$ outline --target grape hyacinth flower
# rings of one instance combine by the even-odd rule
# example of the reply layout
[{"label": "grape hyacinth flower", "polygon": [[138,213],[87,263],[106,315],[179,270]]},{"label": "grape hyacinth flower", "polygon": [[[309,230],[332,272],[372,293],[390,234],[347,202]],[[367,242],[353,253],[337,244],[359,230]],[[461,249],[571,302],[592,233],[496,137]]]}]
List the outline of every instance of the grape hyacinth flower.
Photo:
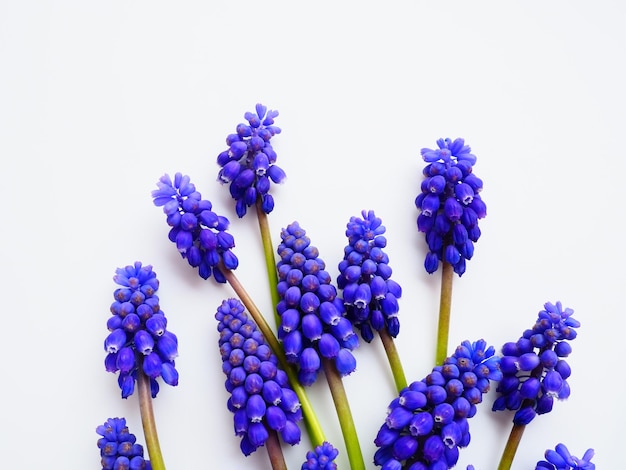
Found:
[{"label": "grape hyacinth flower", "polygon": [[156,397],[159,390],[159,385],[156,379],[160,376],[167,385],[177,386],[179,377],[174,360],[178,355],[178,344],[177,337],[167,329],[167,320],[159,305],[159,299],[156,293],[159,286],[159,282],[151,266],[137,261],[132,265],[117,269],[113,279],[120,287],[115,290],[113,295],[115,299],[110,308],[112,314],[107,323],[109,334],[104,342],[104,348],[107,353],[104,363],[108,372],[119,372],[118,382],[122,397],[126,398],[133,394],[138,373],[143,373],[149,378],[152,398]]},{"label": "grape hyacinth flower", "polygon": [[584,454],[582,458],[573,457],[567,448],[563,443],[558,443],[554,450],[549,449],[545,453],[546,460],[537,462],[536,470],[548,469],[553,470],[595,470],[595,465],[591,461],[594,455],[594,449],[588,449]]},{"label": "grape hyacinth flower", "polygon": [[425,233],[429,251],[426,256],[424,265],[427,273],[434,273],[438,268],[440,262],[447,262],[453,266],[455,272],[460,276],[466,271],[466,261],[472,258],[474,251],[474,243],[478,241],[481,234],[477,221],[486,216],[486,206],[479,194],[484,184],[472,171],[477,157],[471,153],[471,149],[461,137],[454,140],[447,138],[437,140],[438,149],[423,148],[420,153],[427,164],[423,171],[425,178],[421,185],[421,192],[414,201],[420,212],[417,221],[418,230]]},{"label": "grape hyacinth flower", "polygon": [[219,262],[223,261],[225,267],[232,270],[238,266],[238,260],[232,250],[235,245],[234,238],[227,230],[229,225],[228,219],[213,212],[211,202],[203,199],[190,180],[189,176],[176,173],[173,182],[168,174],[163,175],[156,184],[159,189],[152,191],[153,202],[157,207],[163,207],[163,211],[166,215],[168,225],[172,227],[169,233],[169,240],[175,243],[182,257],[187,260],[190,266],[197,268],[200,276],[204,279],[208,279],[212,274],[217,282],[225,283],[226,279],[218,267]]},{"label": "grape hyacinth flower", "polygon": [[495,349],[488,346],[483,339],[472,343],[464,341],[442,365],[434,367],[431,373],[421,380],[414,382],[400,392],[399,397],[393,400],[389,406],[387,416],[377,435],[374,443],[379,448],[374,455],[374,463],[385,470],[409,468],[413,470],[448,469],[456,465],[459,455],[459,449],[468,445],[470,440],[468,419],[474,416],[483,394],[488,392],[491,380],[500,380],[499,357],[494,355]]},{"label": "grape hyacinth flower", "polygon": [[376,217],[373,210],[361,212],[363,218],[351,217],[346,230],[348,244],[344,250],[344,258],[338,265],[340,273],[337,279],[337,287],[343,290],[343,300],[346,310],[346,317],[360,330],[361,336],[367,343],[371,342],[374,336],[374,330],[379,331],[385,328],[391,337],[396,337],[399,331],[399,322],[397,315],[399,310],[398,301],[402,293],[400,285],[391,279],[392,270],[389,265],[389,259],[384,251],[387,241],[383,234],[387,231],[380,218]]},{"label": "grape hyacinth flower", "polygon": [[110,418],[103,424],[96,428],[97,435],[101,436],[98,440],[97,445],[100,450],[102,470],[119,470],[123,469],[134,470],[151,470],[152,467],[149,460],[144,459],[144,451],[141,445],[136,443],[136,436],[129,431],[124,418]]},{"label": "grape hyacinth flower", "polygon": [[223,300],[215,315],[218,323],[220,353],[223,361],[223,371],[227,377],[225,387],[231,395],[227,402],[229,410],[234,414],[234,428],[236,436],[241,436],[240,448],[247,457],[259,447],[264,445],[271,432],[276,431],[287,444],[294,445],[300,441],[301,433],[297,423],[303,418],[299,399],[289,384],[287,374],[277,366],[278,361],[255,324],[248,316],[242,303],[236,299]]},{"label": "grape hyacinth flower", "polygon": [[337,470],[337,465],[335,460],[339,452],[330,443],[325,441],[313,450],[307,452],[306,456],[307,460],[301,465],[301,470]]},{"label": "grape hyacinth flower", "polygon": [[551,412],[555,398],[563,400],[569,397],[570,389],[567,379],[571,373],[570,367],[564,358],[570,354],[572,349],[569,342],[577,336],[576,328],[581,324],[571,316],[575,312],[569,308],[563,308],[561,302],[554,304],[547,302],[539,313],[535,325],[529,329],[515,342],[506,343],[502,348],[501,368],[503,377],[496,389],[499,394],[493,405],[493,410],[498,411],[506,409],[516,411],[512,422],[518,425],[526,425],[539,414]]},{"label": "grape hyacinth flower", "polygon": [[236,213],[241,218],[246,214],[247,208],[253,206],[259,198],[263,212],[268,214],[274,209],[274,200],[269,191],[272,182],[277,184],[283,182],[286,176],[283,170],[275,164],[277,156],[270,142],[273,136],[280,133],[281,129],[274,125],[274,119],[279,115],[278,111],[272,110],[261,104],[256,104],[256,113],[246,112],[244,116],[248,123],[241,123],[237,125],[235,134],[228,135],[226,142],[229,148],[218,155],[217,162],[221,168],[218,175],[218,180],[223,184],[229,184],[230,194],[236,202]]},{"label": "grape hyacinth flower", "polygon": [[277,264],[278,276],[279,281],[277,287],[280,299],[277,306],[280,322],[278,337],[282,340],[287,361],[298,365],[298,379],[304,386],[314,384],[321,366],[322,358],[331,359],[342,377],[351,373],[356,369],[356,361],[351,351],[359,345],[358,338],[349,320],[344,317],[345,310],[342,299],[337,296],[337,290],[331,283],[331,277],[325,269],[325,262],[318,257],[319,253],[318,249],[310,243],[310,239],[296,221],[281,231],[281,241],[277,250],[280,259]]}]

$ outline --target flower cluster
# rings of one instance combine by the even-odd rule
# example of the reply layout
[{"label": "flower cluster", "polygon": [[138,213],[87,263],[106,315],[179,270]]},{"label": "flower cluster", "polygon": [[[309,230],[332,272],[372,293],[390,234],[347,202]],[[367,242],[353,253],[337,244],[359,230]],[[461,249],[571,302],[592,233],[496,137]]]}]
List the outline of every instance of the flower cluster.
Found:
[{"label": "flower cluster", "polygon": [[234,414],[234,427],[236,435],[241,436],[240,448],[245,455],[249,455],[266,442],[270,431],[278,431],[285,442],[294,445],[300,441],[301,433],[297,423],[302,417],[301,405],[296,394],[289,385],[286,373],[277,366],[278,361],[254,323],[248,316],[239,300],[235,299],[223,300],[215,315],[218,323],[220,353],[223,361],[223,371],[227,377],[225,387],[231,395],[227,402],[229,410]]},{"label": "flower cluster", "polygon": [[119,372],[118,381],[123,399],[129,397],[134,391],[137,374],[143,372],[150,378],[151,393],[154,398],[160,389],[156,379],[160,376],[165,383],[174,386],[178,385],[178,373],[175,367],[174,359],[178,356],[178,344],[177,337],[167,329],[167,320],[159,305],[159,299],[156,292],[160,283],[150,265],[143,266],[140,261],[122,268],[118,268],[113,279],[120,287],[114,291],[114,301],[110,308],[112,314],[107,323],[109,334],[104,342],[104,348],[107,353],[104,363],[108,372]]},{"label": "flower cluster", "polygon": [[261,104],[256,104],[256,113],[246,112],[244,116],[249,124],[241,123],[237,125],[235,134],[228,135],[226,142],[229,148],[218,155],[217,162],[221,168],[218,175],[218,180],[223,184],[230,184],[230,194],[236,202],[236,212],[239,217],[243,217],[246,213],[248,208],[260,200],[262,209],[266,213],[270,213],[274,207],[274,199],[269,193],[271,182],[280,183],[285,179],[285,172],[275,164],[277,156],[270,143],[270,139],[275,135],[281,132],[280,128],[274,125],[274,118],[278,116],[278,111],[269,110]]},{"label": "flower cluster", "polygon": [[310,239],[296,221],[281,231],[281,241],[277,250],[280,259],[277,264],[279,282],[277,286],[280,300],[277,306],[277,313],[281,316],[278,337],[282,340],[287,360],[298,365],[298,378],[303,385],[313,384],[321,367],[322,358],[333,360],[339,373],[343,376],[355,371],[356,361],[351,351],[359,345],[358,338],[349,320],[344,316],[345,310],[342,299],[337,295],[337,290],[334,286],[316,247],[310,244]]},{"label": "flower cluster", "polygon": [[110,418],[103,424],[98,426],[96,429],[97,434],[101,436],[98,440],[97,445],[100,450],[102,470],[119,470],[123,469],[134,470],[151,470],[151,466],[150,461],[144,459],[144,451],[141,445],[136,443],[136,436],[129,431],[124,418]]},{"label": "flower cluster", "polygon": [[417,225],[420,232],[424,232],[429,251],[425,259],[425,270],[431,274],[437,270],[440,262],[446,262],[453,266],[455,272],[460,276],[466,271],[466,261],[472,258],[474,251],[474,244],[481,235],[477,220],[486,216],[486,205],[478,194],[482,189],[483,183],[472,171],[477,157],[471,153],[471,148],[465,144],[464,139],[458,138],[453,141],[447,138],[437,140],[438,149],[423,148],[421,152],[423,159],[429,164],[422,170],[425,177],[421,185],[421,192],[415,200],[416,207],[421,211],[417,219]]},{"label": "flower cluster", "polygon": [[545,453],[546,460],[537,463],[536,470],[548,469],[553,470],[595,470],[595,464],[591,463],[594,453],[594,449],[588,449],[584,454],[582,458],[573,457],[567,448],[563,443],[558,443],[554,450],[549,449]]},{"label": "flower cluster", "polygon": [[477,406],[482,400],[482,395],[490,389],[490,380],[498,380],[502,377],[499,368],[499,357],[494,355],[495,349],[487,346],[483,339],[472,343],[465,341],[455,350],[454,354],[446,359],[443,365],[434,367],[431,373],[422,380],[414,382],[400,392],[399,397],[393,400],[388,409],[388,414],[375,439],[375,444],[379,448],[374,457],[374,463],[386,470],[409,468],[413,470],[440,469],[452,468],[458,462],[459,448],[467,446],[470,440],[468,419],[475,416]]},{"label": "flower cluster", "polygon": [[301,470],[336,470],[338,465],[334,462],[338,454],[338,450],[333,447],[330,443],[324,442],[322,445],[318,446],[313,450],[307,452],[306,456],[307,460],[302,465]]},{"label": "flower cluster", "polygon": [[226,279],[218,267],[221,260],[228,269],[235,269],[238,264],[238,259],[231,250],[235,245],[233,236],[226,231],[229,225],[228,219],[213,212],[211,201],[203,200],[188,176],[176,173],[173,182],[167,174],[163,175],[156,184],[159,189],[152,191],[153,202],[157,207],[162,206],[167,218],[168,225],[172,227],[169,233],[169,239],[175,243],[182,257],[187,259],[190,266],[198,268],[200,276],[204,279],[209,278],[212,274],[217,282],[225,283]]},{"label": "flower cluster", "polygon": [[573,309],[563,308],[560,302],[553,304],[548,302],[544,306],[544,310],[540,311],[535,325],[529,329],[515,342],[506,343],[502,348],[501,368],[503,376],[496,390],[500,395],[493,404],[493,411],[508,409],[516,411],[513,421],[517,424],[528,424],[538,414],[543,414],[552,411],[554,398],[565,399],[570,395],[570,389],[567,380],[571,373],[570,365],[562,358],[569,356],[572,349],[568,341],[574,339],[577,334],[575,329],[581,324],[572,317]]},{"label": "flower cluster", "polygon": [[384,251],[387,241],[383,234],[386,230],[380,218],[376,217],[373,211],[362,211],[362,218],[352,217],[347,225],[346,234],[349,243],[344,250],[344,258],[338,265],[340,273],[337,279],[337,287],[341,289],[347,317],[360,332],[363,339],[369,343],[373,338],[374,330],[379,331],[385,328],[391,337],[396,337],[399,331],[399,321],[397,316],[399,309],[398,300],[402,293],[400,285],[391,279],[392,270],[389,265],[389,259]]}]

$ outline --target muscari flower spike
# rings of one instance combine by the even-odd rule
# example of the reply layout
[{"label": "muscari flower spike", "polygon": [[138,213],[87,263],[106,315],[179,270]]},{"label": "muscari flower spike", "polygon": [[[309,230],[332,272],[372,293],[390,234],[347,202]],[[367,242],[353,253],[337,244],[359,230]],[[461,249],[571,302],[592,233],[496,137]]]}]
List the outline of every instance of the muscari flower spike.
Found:
[{"label": "muscari flower spike", "polygon": [[378,449],[374,456],[374,463],[386,470],[397,470],[406,469],[417,470],[448,469],[456,465],[459,455],[459,449],[468,446],[470,439],[468,419],[474,416],[483,394],[488,392],[491,380],[501,379],[498,356],[494,355],[495,349],[488,346],[483,339],[472,343],[464,341],[442,365],[434,367],[431,373],[422,380],[414,382],[400,392],[399,396],[390,403],[385,421],[381,427],[374,442]]},{"label": "muscari flower spike", "polygon": [[178,341],[176,336],[167,329],[167,320],[159,305],[159,299],[156,293],[160,283],[150,265],[143,266],[140,261],[122,268],[118,268],[113,279],[120,287],[115,290],[113,295],[115,299],[110,308],[112,315],[107,322],[109,333],[104,342],[104,348],[107,353],[104,363],[106,371],[115,373],[119,371],[118,381],[123,399],[133,394],[138,373],[144,373],[149,377],[152,397],[156,397],[159,390],[159,385],[156,379],[160,376],[167,385],[177,386],[179,376],[174,360],[178,355]]},{"label": "muscari flower spike", "polygon": [[515,424],[525,425],[534,419],[536,415],[547,413],[552,410],[555,398],[563,400],[569,397],[570,389],[567,379],[571,373],[570,367],[564,358],[570,354],[572,349],[569,342],[577,336],[576,328],[581,324],[571,316],[575,312],[569,308],[563,309],[561,302],[554,304],[547,302],[539,313],[535,325],[529,329],[515,342],[506,343],[502,348],[501,368],[503,377],[496,389],[499,394],[493,405],[493,412],[506,409],[516,411],[513,420]]},{"label": "muscari flower spike", "polygon": [[584,454],[582,458],[573,457],[567,448],[564,444],[560,443],[556,445],[554,450],[550,449],[546,450],[545,455],[546,460],[537,462],[536,470],[550,469],[551,470],[595,470],[595,464],[590,461],[594,455],[594,449],[588,449]]},{"label": "muscari flower spike", "polygon": [[136,443],[136,436],[129,431],[124,418],[109,418],[104,424],[97,426],[96,433],[101,436],[98,440],[97,445],[100,450],[102,470],[151,470],[151,465],[149,460],[144,459],[144,451],[141,445]]},{"label": "muscari flower spike", "polygon": [[471,153],[471,149],[461,137],[454,140],[447,138],[437,140],[438,149],[422,148],[421,155],[428,164],[423,171],[425,177],[421,185],[421,192],[415,200],[416,207],[421,211],[417,219],[418,231],[424,232],[429,251],[426,256],[424,265],[427,273],[434,273],[438,268],[440,262],[449,262],[460,277],[466,270],[466,261],[472,258],[474,251],[474,243],[478,241],[481,234],[477,221],[486,216],[486,206],[479,194],[483,187],[483,183],[472,171],[477,157]]},{"label": "muscari flower spike", "polygon": [[229,184],[230,194],[236,202],[236,213],[241,218],[246,214],[247,208],[253,206],[260,197],[263,211],[268,214],[274,209],[274,200],[269,191],[272,182],[277,184],[283,182],[286,176],[284,171],[275,164],[277,157],[276,153],[270,143],[270,139],[281,132],[280,128],[274,125],[274,119],[279,115],[278,111],[267,109],[263,104],[256,104],[256,113],[246,112],[244,116],[248,123],[241,123],[237,125],[235,134],[228,135],[226,142],[229,148],[218,155],[217,162],[221,168],[218,175],[218,180],[223,184]]},{"label": "muscari flower spike", "polygon": [[299,399],[289,384],[287,374],[277,366],[278,361],[255,324],[248,316],[242,303],[236,299],[223,300],[214,317],[218,320],[219,344],[223,365],[222,369],[226,376],[225,387],[231,395],[227,403],[228,408],[234,415],[234,428],[236,436],[241,436],[240,447],[244,455],[248,456],[265,443],[271,430],[278,432],[286,444],[295,445],[300,441],[301,433],[297,423],[303,418]]},{"label": "muscari flower spike", "polygon": [[314,383],[321,367],[322,358],[332,360],[341,376],[350,375],[356,368],[356,361],[351,352],[360,343],[350,321],[344,316],[345,310],[342,299],[337,295],[337,289],[331,283],[331,276],[325,269],[325,262],[318,257],[319,253],[318,249],[310,243],[310,239],[296,221],[281,231],[281,242],[277,250],[280,259],[277,263],[279,281],[277,287],[280,299],[276,308],[280,318],[278,337],[282,340],[287,361],[297,365],[299,382],[307,386]]},{"label": "muscari flower spike", "polygon": [[161,177],[157,183],[158,190],[151,191],[155,206],[162,207],[167,217],[167,223],[171,228],[168,235],[170,240],[175,243],[181,256],[188,261],[189,265],[198,269],[198,273],[203,279],[207,279],[213,274],[214,279],[220,283],[225,283],[226,279],[218,267],[220,260],[224,262],[225,267],[232,270],[238,266],[238,259],[231,249],[235,247],[234,237],[226,231],[229,225],[228,219],[213,212],[211,202],[203,199],[190,180],[189,176],[176,173],[173,182],[167,173]]},{"label": "muscari flower spike", "polygon": [[325,441],[322,445],[316,446],[315,450],[308,451],[306,455],[307,460],[301,465],[301,470],[335,470],[338,468],[335,462],[339,452],[330,443]]},{"label": "muscari flower spike", "polygon": [[361,337],[367,342],[372,342],[374,330],[379,331],[385,328],[392,337],[396,337],[399,331],[398,313],[399,309],[398,300],[403,292],[400,285],[391,279],[392,270],[389,265],[389,259],[384,251],[387,241],[383,234],[386,230],[380,218],[376,217],[373,211],[364,211],[361,218],[352,216],[347,225],[346,233],[348,244],[344,250],[344,258],[338,265],[340,273],[337,279],[337,287],[341,289],[347,317],[361,332]]}]

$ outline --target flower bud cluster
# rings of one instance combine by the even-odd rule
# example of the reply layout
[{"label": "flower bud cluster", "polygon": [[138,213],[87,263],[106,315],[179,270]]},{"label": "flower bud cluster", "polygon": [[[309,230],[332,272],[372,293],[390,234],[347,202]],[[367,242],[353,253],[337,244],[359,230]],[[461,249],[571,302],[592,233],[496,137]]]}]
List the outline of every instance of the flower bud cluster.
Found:
[{"label": "flower bud cluster", "polygon": [[582,458],[573,457],[567,448],[564,444],[560,443],[555,447],[555,451],[550,449],[545,452],[546,461],[540,461],[537,463],[536,470],[550,469],[551,470],[595,470],[595,464],[590,461],[594,455],[594,449],[588,449],[584,454]]},{"label": "flower bud cluster", "polygon": [[456,465],[459,455],[459,449],[468,445],[470,440],[468,419],[475,415],[478,404],[482,402],[482,395],[489,390],[491,380],[498,380],[502,377],[499,368],[499,357],[494,355],[494,347],[487,347],[485,340],[480,340],[473,343],[465,340],[442,365],[434,367],[431,373],[422,380],[414,382],[400,392],[399,397],[391,402],[385,422],[381,427],[374,442],[378,448],[374,457],[374,463],[386,470],[409,468],[413,470],[448,469]]},{"label": "flower bud cluster", "polygon": [[503,377],[496,389],[499,394],[493,405],[493,410],[498,411],[506,409],[516,411],[513,419],[514,423],[524,425],[533,420],[536,415],[551,412],[555,398],[563,400],[569,397],[570,389],[567,379],[571,373],[570,365],[563,359],[570,354],[572,349],[569,342],[577,336],[576,328],[581,324],[571,316],[575,312],[569,308],[563,309],[561,302],[554,304],[549,302],[544,305],[544,310],[540,311],[535,325],[529,329],[515,342],[506,343],[502,348],[501,368]]},{"label": "flower bud cluster", "polygon": [[177,386],[179,377],[174,360],[178,355],[178,341],[176,336],[167,329],[167,320],[159,305],[159,297],[155,294],[160,283],[150,265],[142,266],[141,261],[134,264],[117,269],[113,280],[122,287],[116,289],[113,295],[115,300],[110,308],[112,314],[107,323],[109,334],[104,342],[104,348],[107,353],[104,363],[108,372],[119,372],[118,380],[122,397],[126,398],[134,392],[135,382],[139,373],[144,373],[149,377],[152,397],[155,398],[160,388],[156,380],[160,376],[167,385]]},{"label": "flower bud cluster", "polygon": [[278,367],[278,361],[255,324],[248,316],[241,302],[236,299],[223,300],[214,317],[218,320],[220,354],[223,362],[222,370],[226,376],[225,388],[231,395],[227,403],[228,408],[234,415],[234,428],[236,436],[241,436],[240,447],[245,456],[249,455],[266,442],[270,432],[277,431],[286,443],[293,445],[300,441],[301,433],[297,423],[302,417],[301,404],[296,394],[289,385],[286,373]]},{"label": "flower bud cluster", "polygon": [[277,264],[279,282],[277,286],[280,299],[277,306],[277,312],[281,319],[277,337],[282,340],[287,360],[298,366],[298,379],[304,386],[313,384],[321,367],[323,358],[333,361],[339,373],[344,376],[354,372],[357,363],[351,352],[360,343],[350,321],[344,316],[345,312],[343,301],[337,294],[337,290],[334,286],[316,247],[310,244],[310,239],[296,221],[281,231],[281,241],[277,250],[280,259]]},{"label": "flower bud cluster", "polygon": [[481,234],[477,221],[486,216],[486,206],[479,194],[484,184],[472,171],[477,157],[471,153],[471,148],[465,144],[464,139],[458,138],[453,141],[448,138],[437,140],[438,149],[422,148],[421,155],[428,164],[423,171],[425,177],[421,185],[421,192],[414,201],[420,212],[417,221],[418,230],[425,233],[429,251],[425,259],[425,269],[430,274],[437,270],[440,262],[447,262],[453,266],[455,272],[460,276],[466,271],[466,261],[472,258],[474,251],[474,243],[478,241]]},{"label": "flower bud cluster", "polygon": [[307,452],[306,456],[307,460],[302,465],[301,470],[337,470],[337,465],[335,460],[339,452],[328,442],[322,442],[324,443],[313,450]]},{"label": "flower bud cluster", "polygon": [[96,433],[101,436],[98,440],[97,445],[100,450],[102,470],[116,470],[120,469],[137,470],[151,470],[151,465],[149,461],[144,459],[144,451],[141,445],[136,443],[136,436],[129,431],[124,418],[109,418],[104,424],[100,425],[96,428]]},{"label": "flower bud cluster", "polygon": [[263,104],[256,104],[256,113],[246,112],[244,116],[249,124],[241,123],[236,126],[236,133],[228,135],[226,142],[229,148],[218,155],[217,162],[221,168],[218,175],[218,180],[223,184],[229,184],[230,194],[236,202],[236,212],[239,217],[243,217],[247,213],[247,208],[254,205],[260,197],[263,212],[270,213],[274,207],[274,199],[269,192],[271,183],[281,183],[286,176],[283,170],[275,164],[277,156],[270,143],[270,139],[281,132],[280,128],[274,125],[274,118],[278,116],[278,111],[268,110]]},{"label": "flower bud cluster", "polygon": [[213,212],[211,201],[203,200],[188,176],[176,173],[173,182],[167,173],[156,183],[158,189],[151,192],[155,206],[162,207],[167,217],[167,222],[170,227],[169,239],[176,244],[178,250],[182,257],[188,261],[189,265],[199,270],[199,275],[204,279],[208,279],[212,274],[217,282],[225,283],[226,279],[222,273],[217,267],[221,259],[228,269],[235,269],[238,265],[238,260],[232,251],[235,244],[233,236],[226,231],[229,225],[228,219]]},{"label": "flower bud cluster", "polygon": [[343,290],[342,295],[348,318],[360,331],[363,339],[369,343],[373,338],[374,332],[385,328],[392,337],[396,337],[399,331],[399,321],[397,316],[399,309],[398,300],[402,293],[400,285],[391,279],[392,270],[389,265],[389,258],[383,251],[388,241],[383,235],[386,230],[380,218],[376,217],[373,211],[363,211],[362,218],[351,217],[345,232],[349,243],[344,250],[344,258],[338,265],[340,273],[337,279],[337,287]]}]

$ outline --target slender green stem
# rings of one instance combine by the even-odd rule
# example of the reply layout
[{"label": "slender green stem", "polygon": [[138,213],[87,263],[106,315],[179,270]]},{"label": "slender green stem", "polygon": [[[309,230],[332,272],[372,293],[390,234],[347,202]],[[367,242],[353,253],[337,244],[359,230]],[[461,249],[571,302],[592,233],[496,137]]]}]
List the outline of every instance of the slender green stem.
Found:
[{"label": "slender green stem", "polygon": [[447,356],[448,352],[448,343],[450,320],[453,279],[453,266],[444,260],[442,271],[441,286],[440,301],[439,320],[437,333],[436,360],[436,365],[442,365]]},{"label": "slender green stem", "polygon": [[271,430],[265,443],[265,444],[271,464],[273,470],[287,470],[287,467],[277,433],[276,431]]},{"label": "slender green stem", "polygon": [[280,299],[277,288],[278,280],[275,258],[269,225],[268,217],[262,208],[262,202],[260,198],[258,198],[256,204],[256,209],[260,232],[262,241],[271,297],[274,310],[274,314],[276,325],[280,325],[280,317],[276,311],[276,307]]},{"label": "slender green stem", "polygon": [[165,466],[160,447],[153,411],[149,377],[140,368],[137,373],[138,391],[139,402],[140,408],[140,412],[147,450],[149,455],[153,470],[165,470]]},{"label": "slender green stem", "polygon": [[508,470],[510,469],[515,455],[522,437],[524,430],[526,426],[521,424],[514,424],[512,428],[501,458],[500,462],[498,466],[498,470]]},{"label": "slender green stem", "polygon": [[344,386],[341,377],[334,364],[329,359],[323,358],[322,361],[325,373],[336,410],[345,443],[351,470],[365,469],[365,466],[355,425],[352,416]]},{"label": "slender green stem", "polygon": [[312,405],[303,386],[299,383],[296,372],[291,365],[287,362],[284,352],[272,330],[262,314],[249,295],[232,271],[226,268],[220,260],[219,268],[252,317],[270,347],[276,356],[281,366],[287,374],[290,384],[300,400],[304,418],[310,438],[314,447],[323,443],[326,439],[323,432]]},{"label": "slender green stem", "polygon": [[392,337],[384,327],[379,332],[381,340],[385,350],[397,390],[399,392],[407,386],[407,382],[401,361],[400,360],[397,349]]}]

